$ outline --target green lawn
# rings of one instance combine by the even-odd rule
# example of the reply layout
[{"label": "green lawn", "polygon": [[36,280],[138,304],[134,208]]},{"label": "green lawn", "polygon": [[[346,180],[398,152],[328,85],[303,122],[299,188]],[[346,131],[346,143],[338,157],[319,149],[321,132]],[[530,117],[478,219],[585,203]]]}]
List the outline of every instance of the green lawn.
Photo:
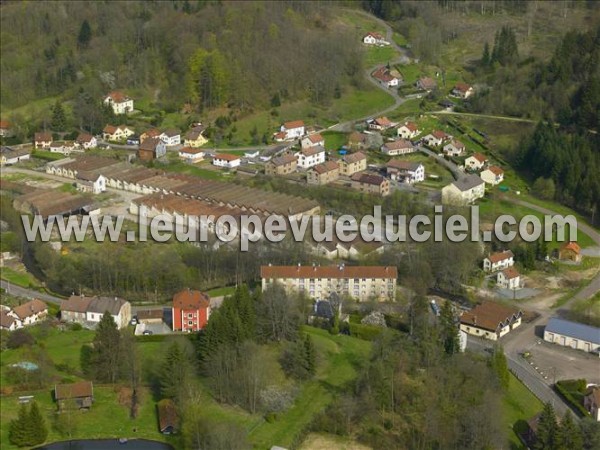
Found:
[{"label": "green lawn", "polygon": [[18,271],[13,269],[9,267],[2,267],[0,270],[0,274],[2,279],[19,286],[28,288],[31,287],[41,287],[40,282],[32,275],[28,272],[24,271]]},{"label": "green lawn", "polygon": [[334,151],[339,149],[343,146],[347,144],[348,137],[346,133],[337,132],[331,131],[328,131],[321,133],[325,141],[325,148],[328,150],[334,150]]},{"label": "green lawn", "polygon": [[199,177],[200,178],[214,180],[218,180],[223,178],[222,172],[214,170],[203,168],[197,165],[192,164],[188,164],[180,161],[175,161],[168,164],[160,167],[167,171],[172,172],[183,173]]},{"label": "green lawn", "polygon": [[213,289],[212,289],[207,292],[209,296],[213,297],[224,296],[233,294],[235,290],[235,286],[227,286],[225,287],[221,287]]},{"label": "green lawn", "polygon": [[526,421],[542,410],[543,404],[511,373],[509,387],[503,399],[502,405],[503,421],[507,428],[512,430],[508,433],[509,439],[510,449],[520,449],[524,448],[517,434],[523,431],[526,425]]},{"label": "green lawn", "polygon": [[395,59],[399,56],[395,48],[388,46],[379,47],[375,46],[368,46],[365,51],[365,65],[368,69],[376,65],[385,64]]}]

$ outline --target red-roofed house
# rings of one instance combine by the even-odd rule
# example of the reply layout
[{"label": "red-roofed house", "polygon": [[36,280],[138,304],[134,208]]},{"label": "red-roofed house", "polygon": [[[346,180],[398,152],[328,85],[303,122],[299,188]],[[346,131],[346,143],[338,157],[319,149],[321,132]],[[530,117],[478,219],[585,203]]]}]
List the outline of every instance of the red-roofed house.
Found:
[{"label": "red-roofed house", "polygon": [[51,133],[45,132],[39,132],[34,134],[34,147],[37,148],[49,148],[53,142],[53,138]]},{"label": "red-roofed house", "polygon": [[379,81],[379,83],[389,88],[393,87],[397,87],[399,84],[399,79],[391,74],[389,70],[384,66],[383,66],[372,72],[372,77]]},{"label": "red-roofed house", "polygon": [[78,146],[82,147],[86,149],[95,148],[97,145],[97,140],[93,135],[86,133],[80,133],[77,137],[75,142],[77,146]]},{"label": "red-roofed house", "polygon": [[[305,123],[301,120],[292,121],[286,122],[280,127],[280,132],[285,133],[284,140],[290,140],[300,138],[305,134]],[[275,134],[276,140],[277,140],[279,134]]]},{"label": "red-roofed house", "polygon": [[483,266],[484,270],[489,272],[493,272],[506,269],[514,265],[514,255],[512,251],[506,251],[494,253],[483,259]]},{"label": "red-roofed house", "polygon": [[116,126],[110,125],[106,125],[103,130],[103,139],[109,141],[124,141],[130,136],[135,134],[134,130],[124,125]]},{"label": "red-roofed house", "polygon": [[204,151],[199,148],[188,147],[184,147],[179,150],[179,157],[184,160],[188,162],[196,162],[201,161],[204,157]]},{"label": "red-roofed house", "polygon": [[172,317],[172,326],[174,331],[192,332],[196,332],[202,329],[208,322],[210,315],[210,297],[205,293],[195,290],[186,289],[177,293],[173,296]]},{"label": "red-roofed house", "polygon": [[421,90],[427,91],[431,91],[435,89],[437,86],[437,84],[434,79],[433,79],[429,77],[421,77],[416,83],[416,87]]},{"label": "red-roofed house", "polygon": [[487,169],[481,172],[480,177],[487,183],[493,185],[498,185],[504,181],[504,170],[497,166],[489,166]]},{"label": "red-roofed house", "polygon": [[472,335],[492,340],[497,340],[521,324],[522,311],[493,302],[486,301],[469,311],[463,313],[460,318],[460,330]]},{"label": "red-roofed house", "polygon": [[568,242],[563,244],[559,250],[559,260],[567,260],[575,262],[580,262],[582,257],[581,253],[581,249],[579,245],[575,242]]},{"label": "red-roofed house", "polygon": [[497,286],[507,289],[515,290],[520,288],[520,274],[514,267],[510,267],[501,271],[497,275]]},{"label": "red-roofed house", "polygon": [[416,137],[420,132],[416,123],[412,122],[407,122],[399,127],[397,131],[398,137],[405,139],[411,139]]},{"label": "red-roofed house", "polygon": [[0,137],[7,137],[11,135],[11,123],[5,120],[0,120]]},{"label": "red-roofed house", "polygon": [[457,140],[452,140],[452,141],[445,145],[443,148],[444,153],[449,156],[459,156],[464,153],[466,148],[464,144],[461,142]]},{"label": "red-roofed house", "polygon": [[114,114],[117,115],[126,114],[133,111],[134,107],[134,103],[132,99],[123,93],[118,91],[111,92],[104,98],[103,103],[112,107]]},{"label": "red-roofed house", "polygon": [[232,168],[240,166],[241,161],[240,157],[236,155],[225,153],[221,153],[219,154],[215,154],[213,158],[213,165],[220,167]]},{"label": "red-roofed house", "polygon": [[487,164],[488,160],[486,156],[480,153],[474,153],[474,154],[466,158],[465,163],[465,168],[472,170],[479,170],[483,168]]},{"label": "red-roofed house", "polygon": [[415,151],[415,148],[411,142],[405,139],[398,139],[398,140],[385,143],[381,148],[381,150],[384,154],[392,156],[401,155],[411,153]]},{"label": "red-roofed house", "polygon": [[463,99],[467,99],[469,97],[474,93],[473,88],[469,85],[465,83],[460,82],[455,85],[455,86],[452,90],[451,94],[455,96]]},{"label": "red-roofed house", "polygon": [[439,130],[434,130],[433,132],[423,137],[422,141],[427,145],[436,147],[441,145],[446,140],[451,137],[444,132]]},{"label": "red-roofed house", "polygon": [[393,123],[386,117],[379,117],[377,118],[368,120],[367,123],[369,129],[377,130],[380,131],[385,130],[393,126]]},{"label": "red-roofed house", "polygon": [[307,183],[314,185],[324,185],[333,182],[339,178],[339,168],[338,164],[334,161],[327,161],[317,165],[308,170],[307,175]]},{"label": "red-roofed house", "polygon": [[317,134],[312,134],[305,137],[301,140],[301,145],[302,149],[316,146],[320,146],[324,147],[325,145],[324,138],[320,135],[322,134],[315,133]]},{"label": "red-roofed house", "polygon": [[389,42],[385,40],[385,37],[379,33],[375,32],[368,32],[363,38],[363,43],[369,45],[389,45]]}]

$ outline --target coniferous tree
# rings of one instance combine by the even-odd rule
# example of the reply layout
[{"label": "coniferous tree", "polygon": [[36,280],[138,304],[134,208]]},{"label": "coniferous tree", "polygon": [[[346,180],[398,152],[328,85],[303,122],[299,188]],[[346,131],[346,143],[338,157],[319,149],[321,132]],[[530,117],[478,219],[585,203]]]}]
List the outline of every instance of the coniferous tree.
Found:
[{"label": "coniferous tree", "polygon": [[557,441],[557,433],[558,427],[555,412],[553,407],[550,403],[546,403],[539,419],[537,432],[536,435],[536,441],[534,447],[537,450],[543,450],[554,449]]},{"label": "coniferous tree", "polygon": [[57,131],[61,131],[65,130],[66,126],[66,115],[63,107],[61,102],[57,100],[55,104],[52,109],[52,116],[51,125],[53,130]]},{"label": "coniferous tree", "polygon": [[441,335],[445,352],[450,355],[459,352],[459,346],[458,329],[455,316],[450,301],[445,301],[441,309],[440,315]]},{"label": "coniferous tree", "polygon": [[48,430],[46,426],[45,421],[42,415],[36,402],[32,402],[28,416],[28,422],[29,434],[31,438],[30,445],[37,445],[42,443],[46,441],[48,434]]},{"label": "coniferous tree", "polygon": [[484,68],[490,65],[491,59],[489,44],[487,41],[484,45],[484,47],[483,52],[481,60],[481,64]]},{"label": "coniferous tree", "polygon": [[118,379],[120,371],[121,355],[121,336],[112,316],[107,310],[102,317],[97,327],[93,343],[93,348],[91,358],[91,364],[94,369],[92,373],[97,381],[107,383],[115,383]]},{"label": "coniferous tree", "polygon": [[556,450],[581,450],[583,447],[583,437],[580,429],[574,422],[570,411],[567,411],[564,416],[558,429],[558,432],[556,438]]},{"label": "coniferous tree", "polygon": [[18,414],[17,418],[12,420],[9,425],[9,441],[13,444],[20,447],[29,445],[29,416],[26,404],[21,404]]},{"label": "coniferous tree", "polygon": [[307,371],[310,376],[314,375],[316,371],[316,350],[314,344],[310,335],[306,334],[305,336],[304,343],[305,354]]},{"label": "coniferous tree", "polygon": [[510,374],[504,352],[502,346],[496,346],[492,355],[491,360],[491,366],[497,375],[499,381],[501,386],[506,389],[508,387],[510,380]]},{"label": "coniferous tree", "polygon": [[91,28],[89,23],[86,18],[82,23],[78,36],[78,48],[87,48],[90,42],[92,37],[92,33]]},{"label": "coniferous tree", "polygon": [[160,386],[162,396],[166,398],[179,399],[183,389],[190,380],[193,373],[193,367],[184,350],[178,342],[173,342],[168,349],[160,373]]}]

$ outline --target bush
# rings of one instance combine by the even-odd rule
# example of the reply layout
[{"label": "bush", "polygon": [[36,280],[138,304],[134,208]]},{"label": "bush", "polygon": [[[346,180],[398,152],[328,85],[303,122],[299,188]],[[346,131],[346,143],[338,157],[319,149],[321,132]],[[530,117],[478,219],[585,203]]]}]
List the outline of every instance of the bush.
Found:
[{"label": "bush", "polygon": [[69,327],[70,331],[79,331],[83,329],[83,327],[81,324],[77,323],[71,323]]},{"label": "bush", "polygon": [[350,335],[357,338],[369,341],[375,340],[383,330],[383,328],[375,326],[359,324],[351,323],[350,322],[349,327]]},{"label": "bush", "polygon": [[24,329],[18,329],[10,334],[7,340],[7,347],[11,349],[15,349],[19,348],[23,346],[30,346],[34,344],[35,340],[33,336],[28,332]]},{"label": "bush", "polygon": [[558,392],[578,413],[580,415],[585,417],[590,415],[583,405],[583,397],[585,393],[587,384],[585,379],[579,379],[577,380],[566,380],[558,381],[555,385],[555,387]]}]

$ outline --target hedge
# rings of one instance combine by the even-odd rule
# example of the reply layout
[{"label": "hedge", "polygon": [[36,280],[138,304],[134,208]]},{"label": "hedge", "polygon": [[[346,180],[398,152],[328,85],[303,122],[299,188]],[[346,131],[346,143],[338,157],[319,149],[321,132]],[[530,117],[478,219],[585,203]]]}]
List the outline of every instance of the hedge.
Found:
[{"label": "hedge", "polygon": [[371,325],[367,325],[352,323],[348,323],[349,327],[350,335],[357,338],[369,341],[375,340],[382,332],[383,328]]},{"label": "hedge", "polygon": [[568,403],[571,406],[582,416],[589,416],[588,412],[580,401],[576,398],[574,394],[578,394],[582,397],[585,393],[586,385],[586,380],[582,379],[577,380],[565,380],[556,382],[555,387],[558,392]]}]

